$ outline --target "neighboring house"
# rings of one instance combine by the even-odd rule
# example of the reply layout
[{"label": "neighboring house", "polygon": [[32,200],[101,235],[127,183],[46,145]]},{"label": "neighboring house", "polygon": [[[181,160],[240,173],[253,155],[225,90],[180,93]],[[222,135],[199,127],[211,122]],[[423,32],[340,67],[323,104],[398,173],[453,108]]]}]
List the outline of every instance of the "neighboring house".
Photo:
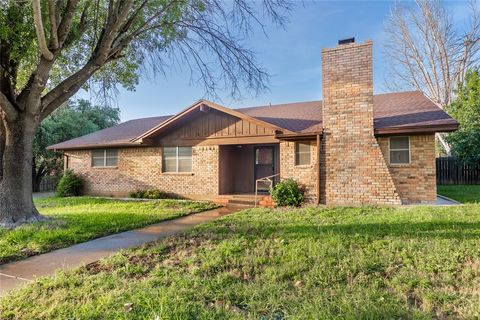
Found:
[{"label": "neighboring house", "polygon": [[308,201],[338,205],[421,203],[435,202],[436,196],[435,153],[435,133],[455,131],[459,124],[420,92],[404,92],[373,95],[372,58],[372,41],[361,44],[350,42],[331,49],[322,49],[323,101],[316,101],[235,109],[231,109],[202,99],[176,115],[134,120],[75,139],[55,145],[48,148],[65,151],[65,166],[83,177],[86,194],[121,196],[128,195],[131,191],[155,188],[187,197],[211,199],[223,195],[255,193],[255,180],[268,176],[278,175],[282,178],[293,178],[305,186]]}]

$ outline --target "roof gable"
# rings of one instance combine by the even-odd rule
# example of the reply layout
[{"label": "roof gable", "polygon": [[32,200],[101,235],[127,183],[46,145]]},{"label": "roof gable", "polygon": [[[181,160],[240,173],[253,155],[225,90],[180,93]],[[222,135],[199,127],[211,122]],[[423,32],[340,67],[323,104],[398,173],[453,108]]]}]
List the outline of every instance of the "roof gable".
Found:
[{"label": "roof gable", "polygon": [[182,120],[185,119],[199,111],[202,112],[207,112],[211,109],[229,115],[258,126],[268,128],[274,131],[278,130],[287,133],[295,133],[292,131],[274,124],[238,111],[233,109],[227,108],[206,100],[200,100],[193,105],[155,127],[147,131],[130,141],[133,142],[143,142],[143,141],[159,135],[170,130],[179,124],[182,124]]},{"label": "roof gable", "polygon": [[[170,145],[175,146],[192,143],[196,145],[199,144],[208,144],[211,139],[218,141],[218,139],[243,138],[252,139],[269,137],[273,138],[278,131],[270,126],[265,126],[213,109],[206,111],[198,111],[190,115],[176,121],[176,124],[156,135],[152,134],[145,142],[155,145],[169,146]],[[241,141],[237,139],[230,139],[233,141]]]}]

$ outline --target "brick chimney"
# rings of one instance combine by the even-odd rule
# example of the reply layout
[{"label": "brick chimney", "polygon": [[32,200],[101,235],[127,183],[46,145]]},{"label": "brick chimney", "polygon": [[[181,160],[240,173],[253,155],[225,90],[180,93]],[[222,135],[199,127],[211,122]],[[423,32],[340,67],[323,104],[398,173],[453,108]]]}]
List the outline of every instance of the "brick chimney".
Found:
[{"label": "brick chimney", "polygon": [[323,97],[323,121],[324,133],[322,157],[324,164],[321,178],[323,202],[327,204],[351,205],[368,204],[399,204],[400,200],[379,146],[374,134],[373,119],[373,85],[372,62],[372,41],[367,41],[362,44],[357,44],[352,38],[339,41],[339,45],[335,48],[322,50]]}]

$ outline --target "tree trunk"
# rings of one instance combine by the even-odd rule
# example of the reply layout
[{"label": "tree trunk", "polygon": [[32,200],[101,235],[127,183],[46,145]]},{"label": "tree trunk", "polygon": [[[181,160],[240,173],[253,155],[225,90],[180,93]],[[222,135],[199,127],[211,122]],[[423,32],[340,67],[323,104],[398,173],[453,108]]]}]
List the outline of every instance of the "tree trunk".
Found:
[{"label": "tree trunk", "polygon": [[35,156],[32,161],[32,184],[33,192],[41,192],[40,188],[42,180],[45,177],[46,173],[45,167],[42,163],[37,167],[36,163],[35,162]]},{"label": "tree trunk", "polygon": [[451,156],[451,149],[449,145],[446,141],[444,137],[444,134],[440,133],[436,133],[436,136],[442,147],[447,155],[447,156]]},{"label": "tree trunk", "polygon": [[0,182],[0,226],[11,227],[23,223],[33,221],[38,221],[43,219],[38,212],[33,204],[32,189],[32,149],[34,136],[38,123],[32,115],[20,114],[14,122],[4,120],[4,144],[2,161],[0,163],[3,168],[3,175]]},{"label": "tree trunk", "polygon": [[39,192],[41,191],[40,188],[42,180],[42,179],[44,176],[42,173],[38,172],[36,172],[35,167],[32,168],[33,172],[32,183],[33,183],[32,188],[33,192]]}]

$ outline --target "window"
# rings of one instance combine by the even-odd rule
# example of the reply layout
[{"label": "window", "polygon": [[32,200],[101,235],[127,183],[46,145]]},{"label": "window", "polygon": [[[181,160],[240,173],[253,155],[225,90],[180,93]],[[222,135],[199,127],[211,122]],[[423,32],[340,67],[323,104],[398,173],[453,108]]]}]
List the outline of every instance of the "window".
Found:
[{"label": "window", "polygon": [[407,137],[390,137],[389,140],[390,164],[410,164],[410,139],[407,135]]},{"label": "window", "polygon": [[91,163],[92,167],[116,167],[118,163],[118,150],[114,149],[103,149],[101,150],[92,150],[92,161]]},{"label": "window", "polygon": [[273,147],[257,147],[255,151],[255,164],[260,165],[272,165],[273,163]]},{"label": "window", "polygon": [[164,147],[163,152],[163,172],[192,172],[192,147]]},{"label": "window", "polygon": [[309,165],[311,161],[311,147],[309,142],[297,142],[295,145],[295,165]]}]

